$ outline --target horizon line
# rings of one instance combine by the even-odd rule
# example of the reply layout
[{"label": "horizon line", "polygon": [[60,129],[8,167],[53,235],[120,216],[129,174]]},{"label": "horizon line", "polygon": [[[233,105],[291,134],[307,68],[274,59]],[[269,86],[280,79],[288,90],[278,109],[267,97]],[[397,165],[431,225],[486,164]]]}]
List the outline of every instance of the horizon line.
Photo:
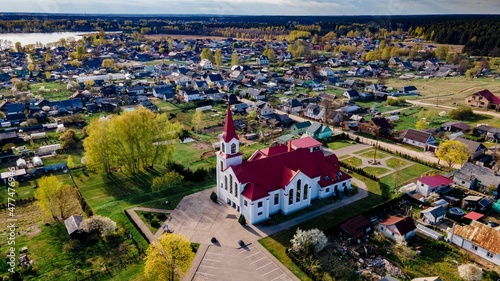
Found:
[{"label": "horizon line", "polygon": [[332,15],[324,15],[302,14],[232,14],[214,14],[206,13],[208,14],[197,13],[193,14],[183,13],[172,14],[164,13],[90,13],[84,12],[80,13],[70,12],[53,13],[41,12],[0,12],[0,14],[27,15],[25,14],[38,15],[81,15],[90,16],[98,15],[100,16],[107,15],[140,16],[217,16],[221,17],[226,16],[232,16],[236,17],[241,16],[250,16],[279,17],[283,16],[300,17],[365,17],[373,16],[380,17],[405,16],[496,16],[500,17],[500,14],[474,13],[459,13],[455,14],[449,13],[439,13],[405,14],[399,14],[395,15],[387,14],[354,14]]}]

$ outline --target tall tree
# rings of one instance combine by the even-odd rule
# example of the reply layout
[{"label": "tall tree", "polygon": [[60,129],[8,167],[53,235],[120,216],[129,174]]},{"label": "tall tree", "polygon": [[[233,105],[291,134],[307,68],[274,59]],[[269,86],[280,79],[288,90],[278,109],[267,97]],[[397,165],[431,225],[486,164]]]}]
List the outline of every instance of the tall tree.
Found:
[{"label": "tall tree", "polygon": [[113,148],[114,148],[115,136],[112,129],[111,120],[107,118],[99,118],[91,121],[91,123],[85,128],[88,135],[84,140],[83,145],[85,150],[86,166],[91,170],[99,172],[111,173],[112,166],[116,157]]},{"label": "tall tree", "polygon": [[214,58],[213,53],[210,49],[206,48],[204,48],[201,53],[200,58],[203,59],[201,60],[206,59],[212,62],[213,64],[214,62]]},{"label": "tall tree", "polygon": [[201,111],[196,111],[192,118],[192,124],[193,128],[196,133],[200,133],[203,127],[203,112]]},{"label": "tall tree", "polygon": [[35,192],[36,203],[47,216],[52,217],[56,221],[65,220],[71,208],[71,204],[76,200],[76,193],[72,186],[65,185],[54,175],[42,177],[38,182],[38,188]]},{"label": "tall tree", "polygon": [[220,69],[222,65],[223,58],[222,53],[220,49],[219,49],[215,52],[215,56],[214,58],[217,69],[220,70]]},{"label": "tall tree", "polygon": [[157,241],[150,244],[146,252],[144,275],[151,280],[173,280],[182,276],[186,273],[194,257],[190,242],[186,237],[181,234],[171,234],[167,233],[162,235]]},{"label": "tall tree", "polygon": [[239,65],[239,58],[238,53],[233,53],[231,57],[231,66],[238,65]]},{"label": "tall tree", "polygon": [[451,169],[453,165],[458,163],[462,165],[466,162],[468,158],[470,153],[467,145],[456,140],[448,140],[441,143],[436,151],[436,155],[440,160],[444,161],[448,164],[448,168]]}]

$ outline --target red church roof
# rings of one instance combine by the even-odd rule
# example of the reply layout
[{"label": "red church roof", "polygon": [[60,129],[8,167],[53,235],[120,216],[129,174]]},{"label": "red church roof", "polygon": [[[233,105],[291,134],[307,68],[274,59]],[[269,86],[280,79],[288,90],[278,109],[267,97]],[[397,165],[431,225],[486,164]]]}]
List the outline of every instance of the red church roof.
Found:
[{"label": "red church roof", "polygon": [[429,187],[436,188],[440,186],[447,186],[453,183],[453,180],[450,179],[442,175],[438,174],[437,175],[431,176],[425,176],[419,179],[418,181],[425,184],[429,186]]},{"label": "red church roof", "polygon": [[475,93],[475,95],[479,95],[485,98],[489,101],[494,104],[500,104],[500,98],[498,97],[497,97],[488,90],[485,89],[485,90]]},{"label": "red church roof", "polygon": [[311,178],[320,177],[319,183],[322,187],[330,185],[350,178],[350,176],[340,171],[340,167],[337,157],[333,154],[325,157],[322,151],[317,151],[311,152],[307,149],[298,149],[281,153],[275,154],[262,158],[260,157],[252,158],[242,164],[230,167],[234,172],[238,181],[244,184],[249,183],[242,194],[248,199],[255,200],[268,196],[268,193],[285,187],[296,175],[299,171]]},{"label": "red church roof", "polygon": [[234,138],[238,140],[240,139],[236,133],[233,120],[231,111],[229,106],[229,104],[226,112],[226,116],[223,133],[222,134],[222,138],[225,142],[229,142],[230,141]]}]

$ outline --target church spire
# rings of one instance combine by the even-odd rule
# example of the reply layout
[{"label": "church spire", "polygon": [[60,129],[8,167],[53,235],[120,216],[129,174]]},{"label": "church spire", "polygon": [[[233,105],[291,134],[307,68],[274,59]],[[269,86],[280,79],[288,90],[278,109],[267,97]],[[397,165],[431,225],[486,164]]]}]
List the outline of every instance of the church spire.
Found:
[{"label": "church spire", "polygon": [[239,138],[235,131],[234,122],[232,116],[231,109],[230,111],[230,106],[228,103],[228,107],[227,109],[225,122],[224,126],[224,130],[222,134],[222,138],[226,143],[230,141],[234,138],[238,140],[239,140]]}]

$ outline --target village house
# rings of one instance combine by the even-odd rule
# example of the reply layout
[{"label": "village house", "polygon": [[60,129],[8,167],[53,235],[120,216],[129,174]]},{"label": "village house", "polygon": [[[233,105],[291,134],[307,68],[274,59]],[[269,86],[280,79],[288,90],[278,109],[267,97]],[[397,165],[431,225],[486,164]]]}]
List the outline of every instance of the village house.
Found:
[{"label": "village house", "polygon": [[466,145],[467,145],[467,149],[469,153],[469,160],[473,161],[481,158],[485,156],[485,154],[488,149],[481,143],[459,137],[458,137],[454,139]]},{"label": "village house", "polygon": [[306,129],[305,134],[319,140],[324,139],[331,137],[333,133],[329,126],[316,122],[314,122]]},{"label": "village house", "polygon": [[254,224],[267,220],[273,214],[281,212],[285,215],[307,207],[311,205],[311,200],[318,198],[325,198],[351,188],[351,177],[340,170],[339,161],[334,154],[325,156],[321,150],[303,148],[293,149],[290,141],[287,145],[280,145],[256,151],[247,161],[243,161],[242,155],[239,151],[239,138],[236,133],[231,112],[228,108],[226,115],[226,119],[223,132],[220,138],[220,150],[217,154],[217,194],[219,198],[245,216],[247,222]]},{"label": "village house", "polygon": [[453,179],[454,183],[462,187],[475,190],[483,191],[486,189],[490,189],[497,192],[500,185],[500,176],[494,171],[488,168],[479,166],[469,162],[466,162],[461,169],[456,172]]},{"label": "village house", "polygon": [[471,130],[471,126],[465,123],[452,121],[453,122],[447,122],[441,125],[441,128],[446,131],[451,132],[462,132],[466,133],[470,131]]},{"label": "village house", "polygon": [[429,196],[432,192],[438,193],[443,189],[445,189],[449,187],[453,182],[454,181],[442,175],[438,174],[437,175],[431,176],[426,176],[422,177],[417,180],[417,186],[416,191],[420,194],[425,197]]},{"label": "village house", "polygon": [[447,230],[447,239],[452,243],[478,256],[497,265],[500,265],[500,231],[489,226],[473,220],[470,225],[455,225]]},{"label": "village house", "polygon": [[480,125],[474,128],[474,135],[479,136],[484,136],[485,140],[489,140],[496,141],[500,140],[500,128],[495,127],[487,125]]},{"label": "village house", "polygon": [[300,122],[296,123],[291,126],[291,133],[294,135],[302,135],[308,129],[311,124],[311,122],[309,121],[303,121],[305,122]]},{"label": "village house", "polygon": [[465,104],[472,107],[476,107],[489,109],[493,109],[497,111],[500,110],[500,98],[491,93],[490,91],[485,89],[485,90],[477,92],[465,98]]},{"label": "village house", "polygon": [[197,100],[203,100],[204,98],[199,91],[195,90],[189,90],[185,89],[187,90],[180,90],[182,99],[186,102],[189,102]]},{"label": "village house", "polygon": [[424,222],[433,225],[445,219],[446,213],[447,213],[446,209],[442,206],[435,206],[437,207],[433,207],[423,210],[421,213],[421,217],[423,221]]},{"label": "village house", "polygon": [[406,143],[410,145],[418,147],[424,150],[425,151],[431,151],[433,152],[437,149],[438,145],[434,137],[431,133],[420,131],[413,129],[409,128],[411,129],[408,129],[403,138],[403,143]]},{"label": "village house", "polygon": [[344,97],[349,99],[350,100],[355,100],[359,99],[360,96],[359,95],[358,91],[354,90],[347,90],[349,91],[345,91],[342,95]]},{"label": "village house", "polygon": [[268,65],[269,63],[269,59],[268,57],[264,55],[261,55],[257,57],[256,62],[257,64],[262,66],[264,65]]},{"label": "village house", "polygon": [[392,216],[386,219],[379,223],[378,228],[379,231],[389,238],[396,241],[406,241],[412,237],[416,234],[416,227],[413,221],[410,217],[404,217]]},{"label": "village house", "polygon": [[352,238],[357,238],[363,235],[363,234],[367,234],[371,229],[371,224],[369,220],[365,217],[361,215],[359,215],[355,217],[350,219],[343,224],[341,226],[342,231],[349,235]]},{"label": "village house", "polygon": [[303,104],[296,98],[292,98],[286,102],[283,106],[283,111],[293,114],[298,114],[303,111]]},{"label": "village house", "polygon": [[316,104],[310,104],[305,108],[304,112],[304,116],[310,118],[314,120],[321,120],[323,117],[325,113],[325,108],[322,107]]},{"label": "village house", "polygon": [[171,86],[167,85],[160,85],[162,86],[157,86],[153,87],[153,96],[166,101],[169,100],[173,100],[173,99],[175,95],[174,91]]},{"label": "village house", "polygon": [[370,134],[376,136],[380,135],[384,135],[389,136],[391,133],[393,128],[391,124],[383,117],[375,117],[371,119],[370,120],[370,121],[362,123],[359,123],[358,126],[359,131]]},{"label": "village house", "polygon": [[213,69],[213,65],[210,60],[206,59],[202,59],[199,64],[203,69]]}]

